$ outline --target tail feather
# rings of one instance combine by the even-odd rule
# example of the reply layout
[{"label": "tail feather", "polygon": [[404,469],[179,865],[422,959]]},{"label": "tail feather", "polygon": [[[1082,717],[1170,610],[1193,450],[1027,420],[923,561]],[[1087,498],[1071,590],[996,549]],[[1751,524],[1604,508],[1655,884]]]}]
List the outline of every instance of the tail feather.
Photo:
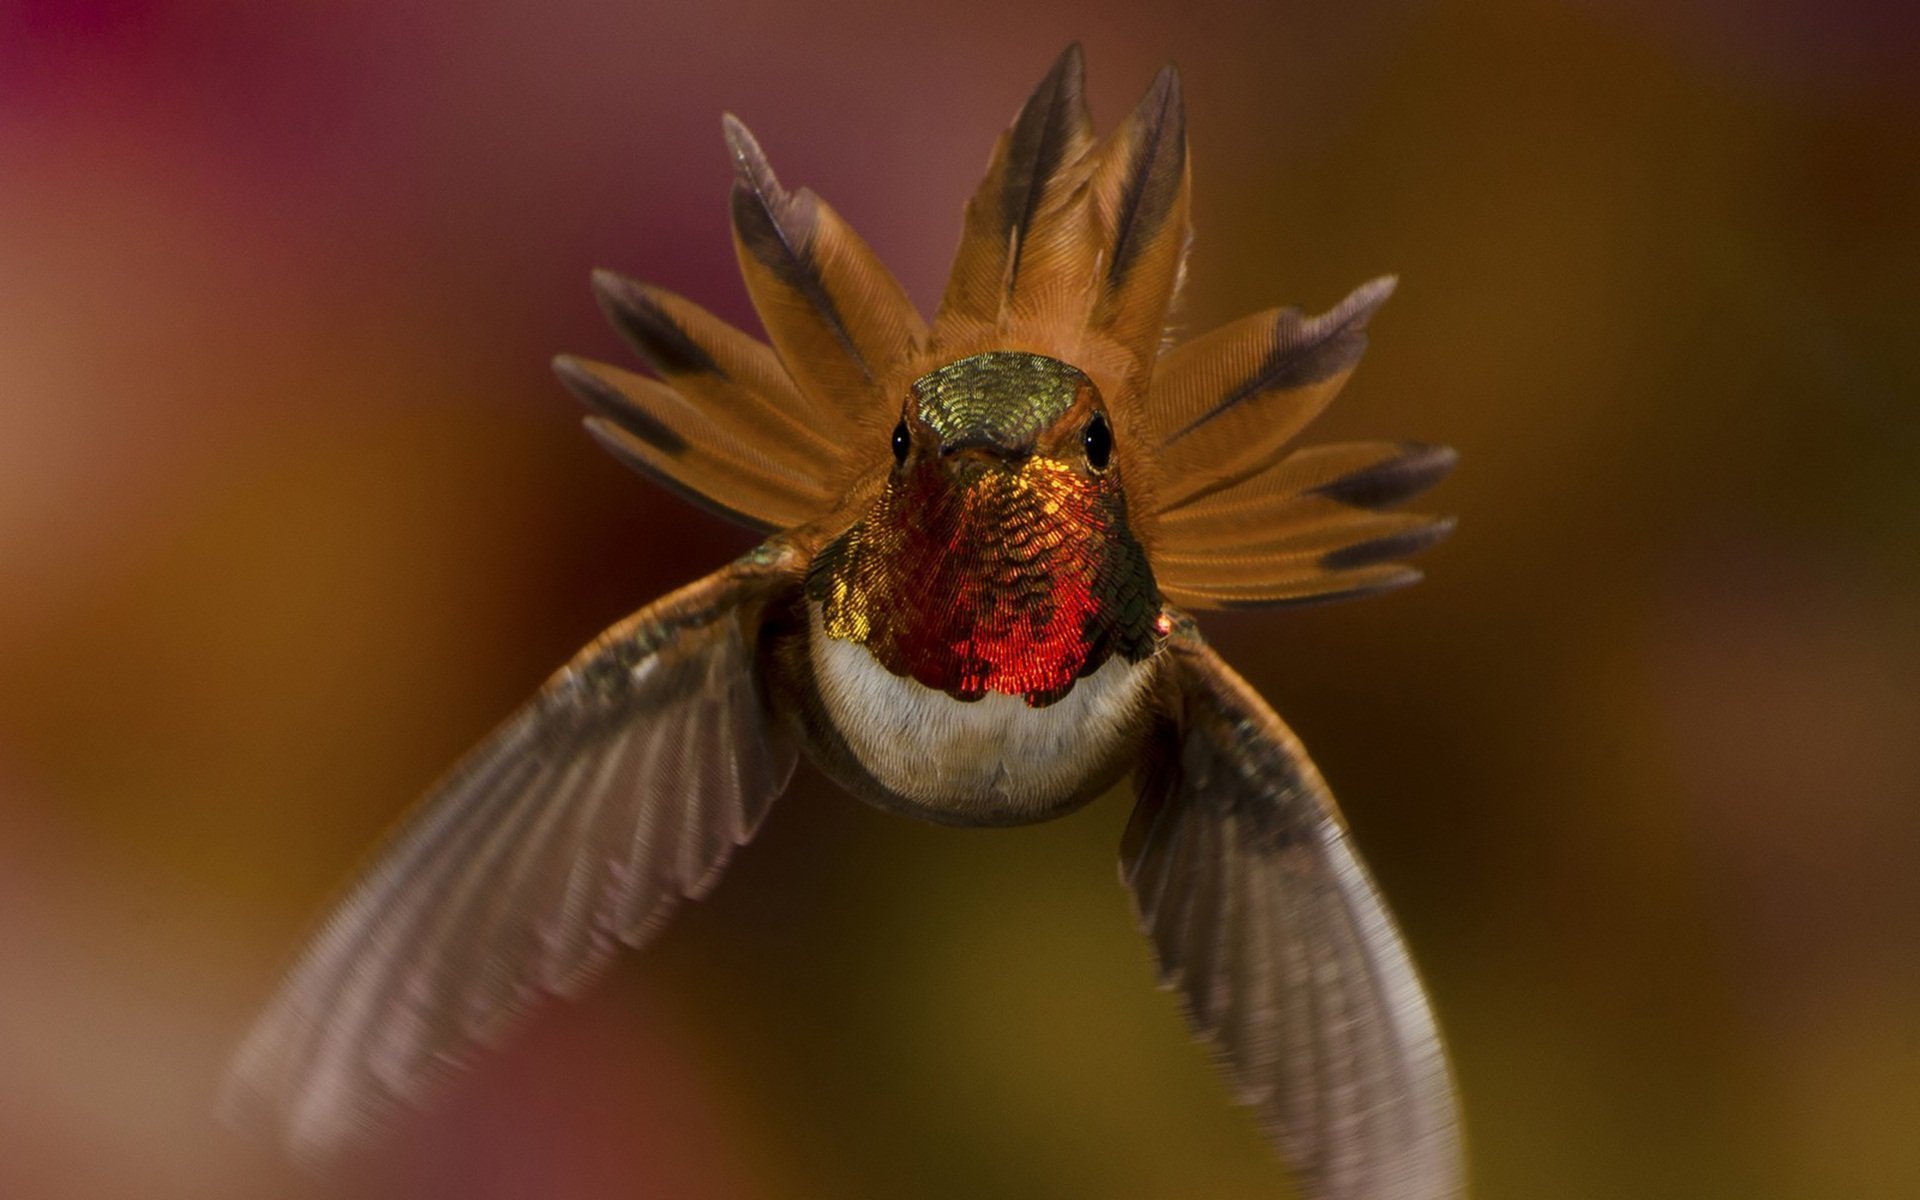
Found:
[{"label": "tail feather", "polygon": [[1174,507],[1230,486],[1268,464],[1333,399],[1357,365],[1367,345],[1366,324],[1394,289],[1395,280],[1388,276],[1360,287],[1330,312],[1309,320],[1295,307],[1248,316],[1176,347],[1163,358],[1156,372],[1147,408],[1163,469],[1160,503]]},{"label": "tail feather", "polygon": [[1084,95],[1084,59],[1078,42],[1065,49],[996,144],[986,175],[966,207],[961,242],[935,324],[934,340],[943,347],[982,341],[1006,330],[1024,289],[1030,295],[1059,275],[1063,259],[1080,260],[1084,218],[1071,201],[1080,180],[1082,162],[1093,143],[1092,123]]},{"label": "tail feather", "polygon": [[997,144],[987,174],[968,206],[961,246],[934,329],[933,347],[944,358],[1001,345],[1070,360],[1097,379],[1110,400],[1130,405],[1146,388],[1190,239],[1188,166],[1184,110],[1176,71],[1163,69],[1132,114],[1105,140],[1096,144],[1085,102],[1082,57],[1077,44],[1062,54]]},{"label": "tail feather", "polygon": [[769,451],[789,448],[779,443],[796,442],[789,452],[828,462],[837,457],[839,413],[817,404],[797,388],[772,348],[674,294],[602,269],[593,275],[594,290],[609,320],[647,364],[664,381],[711,416],[718,424],[734,426],[737,436],[764,443]]},{"label": "tail feather", "polygon": [[1298,603],[1383,590],[1415,581],[1419,573],[1394,561],[1436,544],[1454,528],[1451,517],[1385,511],[1437,483],[1451,468],[1455,455],[1444,447],[1397,443],[1355,443],[1310,447],[1296,451],[1233,485],[1198,500],[1177,504],[1160,513],[1156,580],[1170,600],[1192,607],[1249,607]]},{"label": "tail feather", "polygon": [[614,368],[562,355],[553,365],[562,383],[597,414],[587,420],[589,431],[621,461],[703,507],[758,529],[792,528],[830,511],[835,495],[814,466],[770,457],[762,448],[766,443],[733,435],[705,411],[663,383]]},{"label": "tail feather", "polygon": [[1177,71],[1171,65],[1164,67],[1132,113],[1097,152],[1089,177],[1090,197],[1103,248],[1089,330],[1125,348],[1143,368],[1150,368],[1156,356],[1189,241],[1190,180],[1184,107]]},{"label": "tail feather", "polygon": [[913,361],[926,340],[926,327],[899,284],[864,241],[827,204],[806,188],[792,193],[781,187],[752,133],[730,115],[723,122],[736,170],[732,207],[736,252],[752,301],[783,364],[803,391],[859,428],[881,423],[901,381],[893,378],[901,366]]},{"label": "tail feather", "polygon": [[1317,570],[1273,580],[1215,586],[1162,584],[1161,591],[1166,598],[1188,609],[1249,609],[1302,606],[1384,593],[1412,585],[1424,578],[1418,569],[1401,564],[1383,564],[1351,570]]},{"label": "tail feather", "polygon": [[1340,554],[1345,565],[1363,565],[1350,560],[1361,552],[1355,547],[1373,547],[1378,555],[1373,561],[1404,556],[1425,548],[1452,531],[1452,518],[1428,513],[1376,513],[1309,496],[1301,498],[1266,519],[1239,522],[1230,537],[1217,530],[1207,535],[1171,539],[1155,561],[1191,574],[1230,570],[1229,564],[1278,563],[1296,559],[1316,559],[1325,554]]}]

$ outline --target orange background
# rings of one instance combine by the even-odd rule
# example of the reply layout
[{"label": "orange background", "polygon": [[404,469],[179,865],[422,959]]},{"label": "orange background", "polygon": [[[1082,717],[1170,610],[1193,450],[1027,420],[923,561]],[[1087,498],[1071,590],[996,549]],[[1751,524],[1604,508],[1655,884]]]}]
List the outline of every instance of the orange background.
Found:
[{"label": "orange background", "polygon": [[1207,629],[1313,747],[1414,944],[1457,1055],[1479,1197],[1896,1198],[1920,1194],[1920,417],[1920,17],[1898,4],[1631,0],[1134,5],[992,0],[948,8],[723,0],[708,5],[17,0],[0,6],[0,1195],[11,1197],[1266,1197],[1286,1178],[1157,991],[1113,868],[1124,802],[1031,830],[959,834],[871,812],[806,774],[717,892],[583,1006],[553,1009],[433,1111],[333,1177],[307,1178],[209,1116],[222,1064],[317,905],[414,794],[598,627],[744,549],[750,540],[623,471],[590,443],[545,364],[559,350],[625,361],[585,288],[590,267],[613,266],[750,321],[728,242],[719,113],[740,113],[786,178],[828,196],[930,306],[990,142],[1063,43],[1086,39],[1096,117],[1110,127],[1168,57],[1187,82],[1199,230],[1185,315],[1194,330],[1279,301],[1324,308],[1374,273],[1401,274],[1366,364],[1315,436],[1449,441],[1463,464],[1433,502],[1461,519],[1418,590],[1350,606],[1207,621]]}]

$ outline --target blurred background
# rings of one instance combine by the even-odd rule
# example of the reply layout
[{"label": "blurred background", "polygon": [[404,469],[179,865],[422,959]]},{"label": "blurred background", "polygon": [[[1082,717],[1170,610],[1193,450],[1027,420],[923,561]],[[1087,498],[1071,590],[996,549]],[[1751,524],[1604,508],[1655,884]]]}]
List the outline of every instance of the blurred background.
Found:
[{"label": "blurred background", "polygon": [[1189,329],[1283,301],[1324,309],[1374,273],[1402,275],[1367,362],[1315,435],[1449,441],[1463,465],[1432,503],[1461,517],[1418,590],[1347,606],[1207,621],[1206,628],[1313,748],[1414,945],[1455,1050],[1479,1197],[1880,1198],[1920,1195],[1920,213],[1920,15],[1894,0],[1497,0],[1481,4],[1195,0],[1161,10],[1060,0],[955,5],[715,3],[0,1],[0,1196],[52,1198],[1276,1197],[1287,1177],[1157,991],[1113,868],[1125,800],[1038,829],[960,834],[878,814],[805,773],[719,889],[583,1005],[551,1008],[436,1107],[330,1177],[306,1177],[209,1115],[224,1062],[320,903],[421,788],[598,628],[750,544],[598,452],[546,367],[557,350],[626,361],[586,289],[595,265],[657,281],[753,328],[728,241],[720,112],[748,120],[786,179],[827,195],[930,308],[990,143],[1065,42],[1086,40],[1096,119],[1110,128],[1169,57],[1184,68],[1197,190]]}]

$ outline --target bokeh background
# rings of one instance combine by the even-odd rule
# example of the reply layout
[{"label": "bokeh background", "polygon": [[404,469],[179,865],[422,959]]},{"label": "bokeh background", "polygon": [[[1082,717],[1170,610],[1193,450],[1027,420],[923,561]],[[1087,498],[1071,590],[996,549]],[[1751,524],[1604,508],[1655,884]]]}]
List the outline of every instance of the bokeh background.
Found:
[{"label": "bokeh background", "polygon": [[418,790],[600,626],[750,544],[600,454],[545,366],[561,349],[622,360],[585,287],[597,264],[657,281],[752,326],[727,239],[721,111],[751,122],[785,177],[829,196],[930,307],[990,142],[1064,43],[1086,40],[1096,116],[1109,127],[1169,57],[1187,80],[1199,228],[1185,318],[1194,329],[1279,301],[1324,308],[1376,272],[1403,276],[1366,364],[1316,435],[1449,441],[1463,465],[1434,501],[1462,519],[1418,590],[1344,607],[1208,621],[1208,630],[1313,747],[1412,940],[1452,1037],[1480,1197],[1894,1198],[1920,1194],[1920,17],[1896,0],[1489,0],[1485,3],[981,0],[965,5],[309,0],[0,0],[0,1196],[52,1198],[1260,1197],[1288,1195],[1286,1176],[1156,990],[1113,866],[1124,800],[1039,829],[958,834],[869,812],[806,772],[717,892],[583,1005],[551,1009],[433,1110],[329,1177],[306,1177],[209,1115],[224,1060],[317,906]]}]

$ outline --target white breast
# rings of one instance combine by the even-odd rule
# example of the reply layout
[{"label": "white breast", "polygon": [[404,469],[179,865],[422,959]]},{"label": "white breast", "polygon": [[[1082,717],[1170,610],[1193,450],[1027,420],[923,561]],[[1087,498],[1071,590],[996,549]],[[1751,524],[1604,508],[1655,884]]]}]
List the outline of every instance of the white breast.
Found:
[{"label": "white breast", "polygon": [[818,605],[812,605],[810,651],[818,691],[830,717],[856,759],[878,782],[902,798],[936,813],[991,813],[1001,820],[1038,819],[1053,813],[1108,761],[1139,712],[1150,676],[1149,664],[1111,658],[1052,705],[1032,709],[1020,697],[994,693],[967,703],[886,670],[864,646],[825,635]]}]

